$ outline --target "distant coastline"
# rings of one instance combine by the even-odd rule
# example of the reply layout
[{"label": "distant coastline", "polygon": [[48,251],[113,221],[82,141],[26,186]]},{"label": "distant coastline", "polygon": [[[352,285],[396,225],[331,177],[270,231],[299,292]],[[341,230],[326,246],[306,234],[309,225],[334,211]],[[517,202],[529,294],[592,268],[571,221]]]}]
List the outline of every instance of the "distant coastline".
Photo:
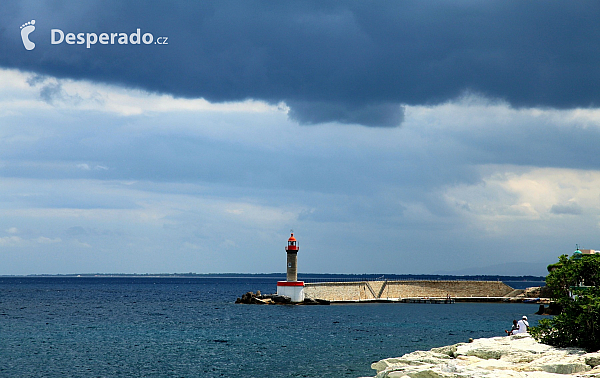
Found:
[{"label": "distant coastline", "polygon": [[[366,281],[377,280],[464,280],[487,281],[510,281],[537,282],[545,280],[545,276],[524,275],[520,276],[494,275],[451,275],[429,274],[342,274],[308,273],[308,274],[298,274],[298,280],[313,281],[331,280],[336,281],[358,281],[362,280]],[[285,279],[285,273],[193,273],[86,273],[64,274],[41,274],[19,275],[1,275],[0,277],[133,277],[149,277],[156,278],[160,277],[175,278],[264,278]]]}]

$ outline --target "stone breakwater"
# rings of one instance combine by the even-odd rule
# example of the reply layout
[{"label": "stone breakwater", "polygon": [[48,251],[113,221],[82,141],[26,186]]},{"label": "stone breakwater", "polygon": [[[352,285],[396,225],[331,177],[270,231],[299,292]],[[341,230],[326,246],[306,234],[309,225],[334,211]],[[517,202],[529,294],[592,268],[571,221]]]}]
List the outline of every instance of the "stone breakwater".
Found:
[{"label": "stone breakwater", "polygon": [[502,377],[525,378],[552,378],[569,376],[576,377],[600,377],[600,352],[592,353],[586,353],[582,350],[573,348],[557,348],[536,342],[529,334],[519,334],[512,336],[477,339],[470,343],[464,343],[432,349],[428,351],[418,351],[406,354],[402,357],[385,359],[374,363],[370,366],[378,372],[375,378],[459,378],[476,377],[497,378]]},{"label": "stone breakwater", "polygon": [[412,281],[369,281],[345,282],[307,283],[304,290],[306,298],[321,299],[334,302],[369,301],[397,301],[412,298],[445,298],[449,296],[453,298],[509,298],[512,294],[517,295],[519,291],[514,289],[500,281],[455,281],[416,280]]},{"label": "stone breakwater", "polygon": [[248,304],[271,305],[328,305],[331,303],[329,301],[318,299],[306,298],[301,302],[293,304],[290,297],[274,294],[262,295],[259,290],[257,293],[252,292],[248,292],[243,295],[234,302],[237,304]]}]

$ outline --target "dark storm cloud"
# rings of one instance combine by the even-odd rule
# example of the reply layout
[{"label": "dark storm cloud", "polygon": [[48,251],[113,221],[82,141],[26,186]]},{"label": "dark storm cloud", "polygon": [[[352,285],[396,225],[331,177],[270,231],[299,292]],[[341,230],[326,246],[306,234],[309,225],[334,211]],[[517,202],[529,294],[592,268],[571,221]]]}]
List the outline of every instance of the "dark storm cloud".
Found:
[{"label": "dark storm cloud", "polygon": [[582,212],[582,208],[577,203],[573,202],[565,204],[555,204],[552,206],[550,211],[551,213],[561,215],[559,214],[580,215]]},{"label": "dark storm cloud", "polygon": [[357,105],[353,106],[345,103],[321,102],[317,103],[309,102],[288,101],[287,104],[290,108],[289,114],[290,118],[302,124],[316,124],[326,122],[337,122],[349,124],[360,124],[368,126],[393,127],[398,125],[403,121],[404,115],[403,108],[397,104],[391,104]]},{"label": "dark storm cloud", "polygon": [[[386,2],[362,1],[268,2],[252,1],[186,2],[119,1],[105,2],[46,1],[42,2],[7,2],[0,17],[0,65],[55,76],[106,82],[186,97],[203,97],[210,101],[233,101],[251,98],[276,103],[284,100],[291,108],[291,118],[309,124],[332,121],[377,126],[397,126],[403,119],[402,104],[434,104],[453,99],[467,91],[502,99],[517,107],[535,106],[565,108],[597,106],[600,102],[600,48],[599,4],[594,2],[418,1]],[[72,32],[140,32],[168,37],[168,45],[93,45],[89,50],[83,45],[50,45],[51,28]],[[26,51],[21,43],[19,25],[36,18],[36,31],[30,35],[36,46],[34,50]]]}]

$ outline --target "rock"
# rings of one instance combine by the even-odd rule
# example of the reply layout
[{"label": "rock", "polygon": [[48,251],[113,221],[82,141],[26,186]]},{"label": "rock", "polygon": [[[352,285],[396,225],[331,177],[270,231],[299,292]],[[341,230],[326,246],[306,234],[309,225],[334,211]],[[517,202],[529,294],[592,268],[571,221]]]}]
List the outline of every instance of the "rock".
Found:
[{"label": "rock", "polygon": [[545,314],[545,306],[542,304],[540,304],[538,310],[538,311],[534,314],[541,315]]},{"label": "rock", "polygon": [[243,294],[241,298],[237,298],[236,302],[234,303],[241,304],[269,304],[269,302],[262,298],[258,298],[258,297],[255,293],[251,292],[246,292],[248,293]]},{"label": "rock", "polygon": [[262,305],[267,304],[291,304],[291,299],[290,297],[275,295],[261,295],[259,290],[257,293],[249,292],[245,293],[241,298],[237,298],[235,302],[237,304],[258,304]]},{"label": "rock", "polygon": [[303,304],[308,305],[316,305],[320,304],[314,299],[310,298],[305,298],[303,302]]},{"label": "rock", "polygon": [[439,364],[446,360],[452,358],[446,354],[431,352],[416,351],[405,355],[399,358],[394,358],[382,360],[371,365],[371,368],[378,372],[382,371],[391,366],[405,365],[414,366],[418,366]]},{"label": "rock", "polygon": [[564,374],[573,374],[590,370],[591,367],[585,363],[585,352],[581,350],[572,348],[551,348],[549,351],[526,366],[523,370],[526,371],[543,371],[551,373]]},{"label": "rock", "polygon": [[455,352],[456,354],[457,348],[458,346],[463,345],[465,344],[463,343],[459,343],[461,344],[458,344],[436,348],[431,349],[432,352],[436,353],[440,353],[448,355],[450,357],[456,357]]},{"label": "rock", "polygon": [[481,339],[476,339],[471,343],[465,343],[409,353],[397,358],[390,358],[373,363],[371,367],[377,371],[376,378],[399,378],[403,377],[418,378],[454,378],[477,377],[495,378],[506,377],[531,378],[551,378],[562,377],[566,374],[582,377],[600,377],[600,352],[586,354],[583,350],[571,348],[556,348],[543,344],[538,343],[529,335],[525,333],[506,337],[500,337]]},{"label": "rock", "polygon": [[550,303],[547,308],[542,304],[539,305],[539,310],[535,313],[538,315],[559,315],[562,311],[562,307],[558,304],[554,303]]},{"label": "rock", "polygon": [[593,368],[597,367],[595,366],[600,366],[600,352],[595,352],[593,353],[588,353],[585,358],[585,363]]},{"label": "rock", "polygon": [[593,369],[581,374],[581,376],[586,377],[600,377],[600,366],[598,366]]},{"label": "rock", "polygon": [[395,366],[400,364],[401,360],[398,358],[388,358],[371,364],[371,368],[377,371],[377,373],[378,373],[387,369],[387,368]]},{"label": "rock", "polygon": [[492,338],[490,339],[479,339],[475,340],[471,343],[458,346],[454,356],[466,355],[475,356],[482,359],[498,359],[510,355],[514,358],[518,358],[523,359],[523,354],[536,354],[541,353],[551,347],[538,343],[526,333],[516,335]]},{"label": "rock", "polygon": [[287,304],[291,303],[291,298],[287,296],[278,295],[274,295],[272,298],[273,302],[277,304]]},{"label": "rock", "polygon": [[[266,304],[268,305],[277,304],[281,305],[286,304],[292,304],[291,297],[274,294],[262,295],[258,290],[256,294],[252,292],[248,292],[244,294],[241,298],[237,298],[235,302],[237,304],[259,304],[261,305]],[[319,299],[306,298],[303,302],[299,303],[293,303],[293,304],[316,305],[329,305],[330,301]]]},{"label": "rock", "polygon": [[528,298],[539,298],[541,295],[541,287],[528,287],[530,288],[526,288],[523,293],[523,297]]},{"label": "rock", "polygon": [[244,294],[243,293],[242,297],[237,299],[235,303],[248,304],[250,304],[253,296],[253,294],[252,292],[248,292]]}]

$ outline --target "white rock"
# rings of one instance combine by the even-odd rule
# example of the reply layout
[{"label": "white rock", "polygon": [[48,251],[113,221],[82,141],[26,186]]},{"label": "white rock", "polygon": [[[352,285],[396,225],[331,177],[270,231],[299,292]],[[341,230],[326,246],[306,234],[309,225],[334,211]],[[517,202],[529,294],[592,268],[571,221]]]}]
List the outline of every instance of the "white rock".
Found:
[{"label": "white rock", "polygon": [[453,345],[430,349],[433,352],[445,354],[451,357],[456,357],[455,352],[456,354],[457,347],[464,344],[465,343],[461,343]]},{"label": "white rock", "polygon": [[505,356],[511,356],[515,357],[515,351],[520,359],[526,356],[532,357],[538,354],[544,353],[553,347],[538,343],[527,333],[523,333],[507,337],[499,337],[483,339],[477,339],[470,343],[461,345],[457,347],[456,356],[463,355],[471,355],[486,359],[499,359]]},{"label": "white rock", "polygon": [[566,351],[557,350],[549,353],[540,358],[533,361],[522,370],[534,371],[537,370],[560,374],[572,374],[586,371],[591,369],[591,366],[586,365],[585,360],[582,353],[578,355],[573,355]]},{"label": "white rock", "polygon": [[382,360],[371,365],[377,372],[376,378],[464,378],[477,377],[494,378],[498,377],[533,378],[553,378],[562,377],[566,374],[579,377],[600,377],[600,353],[586,353],[582,350],[557,348],[538,343],[528,334],[520,334],[515,336],[477,339],[467,344],[459,344],[433,349],[429,351],[420,351],[409,353],[401,357]]},{"label": "white rock", "polygon": [[600,377],[600,366],[598,366],[594,368],[593,369],[581,374],[582,376],[587,377]]},{"label": "white rock", "polygon": [[371,368],[379,372],[389,367],[396,366],[414,365],[418,366],[427,364],[432,365],[440,364],[445,360],[452,358],[448,355],[429,351],[416,351],[397,358],[392,358],[386,359],[376,362],[371,365]]},{"label": "white rock", "polygon": [[600,352],[596,352],[594,353],[590,353],[586,355],[585,362],[586,364],[591,366],[592,367],[600,366]]}]

